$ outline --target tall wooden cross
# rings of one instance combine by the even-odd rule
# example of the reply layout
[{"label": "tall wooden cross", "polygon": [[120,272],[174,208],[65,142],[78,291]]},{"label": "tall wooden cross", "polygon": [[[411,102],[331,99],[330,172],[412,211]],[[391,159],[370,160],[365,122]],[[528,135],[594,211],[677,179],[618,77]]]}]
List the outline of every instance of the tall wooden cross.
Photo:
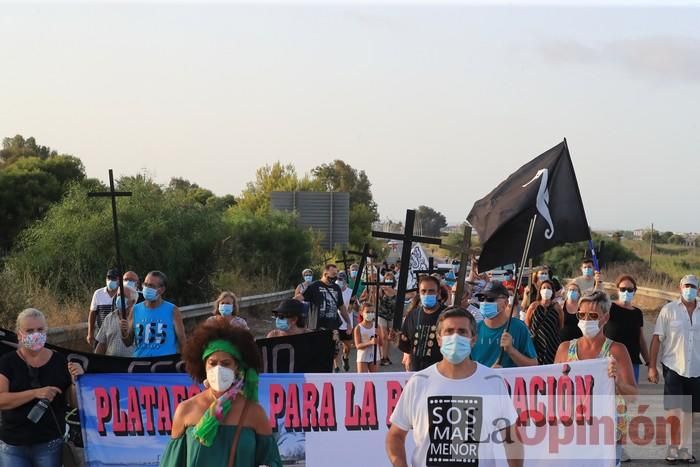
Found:
[{"label": "tall wooden cross", "polygon": [[124,272],[120,246],[120,241],[118,225],[116,197],[131,196],[132,192],[117,192],[114,185],[113,170],[109,169],[110,192],[89,192],[87,197],[111,197],[112,210],[113,226],[114,231],[117,268],[119,272],[119,279],[118,279],[120,290],[121,300],[120,313],[123,319],[126,319],[126,313],[124,291],[123,276]]},{"label": "tall wooden cross", "polygon": [[372,237],[379,238],[402,241],[401,267],[399,273],[399,280],[394,317],[393,328],[397,330],[401,329],[401,324],[403,316],[403,311],[411,252],[413,242],[418,242],[430,244],[441,245],[441,239],[413,235],[415,220],[415,210],[407,210],[403,234],[397,234],[384,232],[372,231]]},{"label": "tall wooden cross", "polygon": [[406,293],[414,292],[418,290],[418,280],[421,274],[431,275],[436,272],[438,272],[438,270],[434,268],[434,257],[428,257],[428,269],[424,270],[414,270],[413,273],[415,276],[416,283],[416,287],[406,290]]},{"label": "tall wooden cross", "polygon": [[454,306],[460,306],[464,291],[467,269],[467,261],[469,260],[471,253],[471,236],[472,228],[469,224],[465,224],[464,235],[463,241],[461,247],[457,247],[448,245],[442,245],[443,248],[460,253],[460,265],[457,280],[457,288],[454,302]]},{"label": "tall wooden cross", "polygon": [[343,264],[345,273],[347,278],[349,278],[349,275],[348,266],[354,262],[354,258],[352,257],[348,257],[347,255],[348,251],[343,249],[342,254],[342,259],[338,260],[335,261]]},{"label": "tall wooden cross", "polygon": [[348,251],[349,254],[356,255],[360,256],[360,261],[357,275],[354,280],[352,294],[351,299],[357,296],[363,272],[366,266],[368,258],[372,258],[377,256],[372,254],[369,248],[369,244],[365,243],[361,252],[353,251]]}]

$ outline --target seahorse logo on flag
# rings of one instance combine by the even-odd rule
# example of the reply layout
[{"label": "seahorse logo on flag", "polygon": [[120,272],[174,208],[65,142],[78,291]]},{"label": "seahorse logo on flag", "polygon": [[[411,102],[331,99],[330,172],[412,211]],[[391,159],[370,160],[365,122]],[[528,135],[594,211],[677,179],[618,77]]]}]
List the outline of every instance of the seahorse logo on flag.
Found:
[{"label": "seahorse logo on flag", "polygon": [[547,240],[552,239],[554,232],[554,228],[549,209],[549,191],[547,186],[548,182],[548,169],[539,169],[532,180],[525,184],[523,188],[528,186],[538,178],[541,178],[536,200],[536,206],[539,213],[546,221],[550,227],[544,231],[544,235]]}]

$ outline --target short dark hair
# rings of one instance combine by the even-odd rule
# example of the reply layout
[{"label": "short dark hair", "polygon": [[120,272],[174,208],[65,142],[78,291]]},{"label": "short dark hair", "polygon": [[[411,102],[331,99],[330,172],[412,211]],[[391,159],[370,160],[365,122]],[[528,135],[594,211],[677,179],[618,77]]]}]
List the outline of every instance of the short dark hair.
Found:
[{"label": "short dark hair", "polygon": [[186,340],[182,354],[182,358],[185,363],[187,371],[196,382],[201,383],[206,379],[206,365],[202,356],[207,345],[212,341],[220,339],[228,341],[238,349],[241,355],[241,361],[237,361],[238,365],[254,369],[260,373],[262,369],[261,359],[258,348],[252,335],[248,330],[233,326],[226,320],[217,319],[208,321],[197,327],[190,337]]},{"label": "short dark hair", "polygon": [[592,258],[588,257],[583,257],[581,261],[582,266],[584,264],[589,264],[587,263],[593,264],[594,262]]},{"label": "short dark hair", "polygon": [[152,270],[154,271],[150,271],[147,275],[150,275],[158,278],[161,283],[161,286],[167,288],[167,277],[163,272],[156,270]]},{"label": "short dark hair", "polygon": [[419,288],[423,281],[433,281],[436,286],[439,293],[441,285],[440,280],[435,277],[425,274],[427,275],[423,275],[419,276],[417,283],[417,284]]},{"label": "short dark hair", "polygon": [[625,281],[626,280],[632,282],[633,285],[636,291],[637,287],[637,284],[635,280],[631,275],[624,274],[619,276],[618,276],[615,282],[617,288],[618,287],[619,287],[621,282]]},{"label": "short dark hair", "polygon": [[469,322],[470,331],[472,336],[476,336],[477,332],[477,324],[475,319],[471,312],[463,308],[459,307],[453,307],[446,310],[442,312],[438,319],[437,330],[437,334],[439,335],[441,330],[442,324],[446,319],[451,318],[467,318]]},{"label": "short dark hair", "polygon": [[336,268],[337,270],[337,266],[338,265],[330,263],[332,264],[326,264],[324,268],[324,272],[326,272],[331,268]]}]

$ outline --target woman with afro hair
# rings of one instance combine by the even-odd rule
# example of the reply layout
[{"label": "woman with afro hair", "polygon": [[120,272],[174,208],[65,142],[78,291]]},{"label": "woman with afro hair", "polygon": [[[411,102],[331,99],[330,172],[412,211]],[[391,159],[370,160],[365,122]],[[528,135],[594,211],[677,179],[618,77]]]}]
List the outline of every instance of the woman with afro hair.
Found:
[{"label": "woman with afro hair", "polygon": [[205,390],[183,402],[176,409],[172,426],[171,439],[160,461],[160,467],[228,466],[247,467],[262,465],[278,467],[282,465],[276,442],[273,436],[267,415],[258,401],[258,371],[261,366],[260,356],[252,335],[246,330],[232,326],[224,320],[211,320],[197,328],[187,341],[183,351],[183,357],[188,372],[197,383],[204,383]]}]

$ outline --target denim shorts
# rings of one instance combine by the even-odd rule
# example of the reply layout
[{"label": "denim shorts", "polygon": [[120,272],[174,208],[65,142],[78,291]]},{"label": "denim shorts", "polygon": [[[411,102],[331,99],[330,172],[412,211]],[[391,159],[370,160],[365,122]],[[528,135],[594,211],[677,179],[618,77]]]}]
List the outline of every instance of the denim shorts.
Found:
[{"label": "denim shorts", "polygon": [[62,455],[63,439],[59,438],[48,442],[18,446],[8,444],[0,441],[0,467],[61,467],[62,461]]}]

